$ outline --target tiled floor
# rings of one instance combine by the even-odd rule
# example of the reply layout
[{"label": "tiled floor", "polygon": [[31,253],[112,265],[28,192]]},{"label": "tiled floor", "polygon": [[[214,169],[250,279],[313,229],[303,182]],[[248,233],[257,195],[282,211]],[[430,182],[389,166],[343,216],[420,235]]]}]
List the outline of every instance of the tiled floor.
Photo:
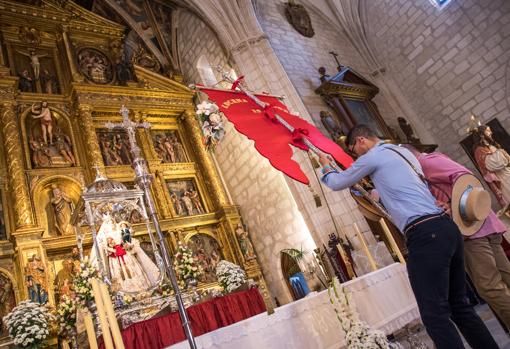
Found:
[{"label": "tiled floor", "polygon": [[[510,349],[510,338],[504,331],[490,309],[489,309],[487,305],[483,305],[475,307],[478,313],[489,329],[498,344],[500,348],[505,349]],[[429,349],[433,349],[434,346],[430,338],[426,333],[423,327],[421,327],[419,332],[416,334],[416,338],[426,345]],[[400,339],[399,342],[403,345],[405,349],[412,349],[416,347],[410,345],[408,341],[404,339]],[[466,349],[472,349],[469,345],[465,344]]]}]

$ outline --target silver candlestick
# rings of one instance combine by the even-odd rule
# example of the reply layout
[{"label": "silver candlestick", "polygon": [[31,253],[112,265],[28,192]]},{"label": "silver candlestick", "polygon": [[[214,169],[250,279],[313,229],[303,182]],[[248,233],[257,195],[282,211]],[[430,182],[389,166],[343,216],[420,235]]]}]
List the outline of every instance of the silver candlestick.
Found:
[{"label": "silver candlestick", "polygon": [[116,123],[108,122],[104,125],[109,129],[122,129],[127,132],[132,154],[134,159],[132,164],[135,174],[135,178],[137,183],[144,193],[148,207],[149,214],[153,223],[158,237],[162,252],[162,257],[166,272],[170,280],[175,293],[176,300],[181,320],[183,324],[184,331],[191,349],[197,348],[190,324],[188,315],[185,308],[179,288],[176,276],[172,265],[172,261],[166,241],[161,230],[150,188],[152,177],[147,168],[146,161],[141,155],[141,151],[137,144],[135,132],[137,128],[143,128],[148,129],[152,126],[147,122],[138,123],[131,121],[129,117],[129,110],[123,105],[120,110],[123,119],[122,123]]}]

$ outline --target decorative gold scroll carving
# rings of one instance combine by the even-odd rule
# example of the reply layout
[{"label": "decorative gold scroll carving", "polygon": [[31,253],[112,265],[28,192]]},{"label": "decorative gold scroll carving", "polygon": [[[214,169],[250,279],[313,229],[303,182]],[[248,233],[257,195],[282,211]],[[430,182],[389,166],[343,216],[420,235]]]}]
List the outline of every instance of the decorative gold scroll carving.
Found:
[{"label": "decorative gold scroll carving", "polygon": [[219,209],[223,206],[228,204],[228,202],[226,194],[215,166],[209,154],[203,145],[202,138],[202,133],[197,119],[196,119],[194,110],[187,109],[183,116],[185,127],[192,139],[192,143],[196,144],[194,148],[201,167],[204,171],[205,176],[204,177],[206,183],[206,187],[212,191],[212,198],[215,209]]},{"label": "decorative gold scroll carving", "polygon": [[33,222],[32,207],[29,194],[28,186],[25,179],[23,159],[22,155],[23,151],[19,141],[20,137],[19,132],[19,128],[16,121],[16,104],[12,101],[2,101],[1,122],[3,126],[2,130],[5,150],[7,157],[7,165],[9,177],[9,182],[12,189],[12,197],[14,208],[16,228],[23,228],[33,226]]}]

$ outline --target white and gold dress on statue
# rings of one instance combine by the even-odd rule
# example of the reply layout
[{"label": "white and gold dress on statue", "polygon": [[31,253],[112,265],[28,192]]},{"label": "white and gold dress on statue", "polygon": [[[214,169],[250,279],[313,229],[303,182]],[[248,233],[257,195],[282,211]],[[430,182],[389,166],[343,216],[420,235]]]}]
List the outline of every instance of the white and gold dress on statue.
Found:
[{"label": "white and gold dress on statue", "polygon": [[[105,261],[106,266],[109,270],[113,291],[136,292],[142,292],[155,285],[159,279],[160,271],[154,263],[141,248],[138,240],[133,238],[131,243],[123,243],[122,240],[120,227],[110,219],[106,219],[101,226],[97,235],[97,240],[99,251],[102,255],[102,260]],[[93,263],[97,264],[97,257],[95,251],[95,245],[93,247],[90,258]]]}]

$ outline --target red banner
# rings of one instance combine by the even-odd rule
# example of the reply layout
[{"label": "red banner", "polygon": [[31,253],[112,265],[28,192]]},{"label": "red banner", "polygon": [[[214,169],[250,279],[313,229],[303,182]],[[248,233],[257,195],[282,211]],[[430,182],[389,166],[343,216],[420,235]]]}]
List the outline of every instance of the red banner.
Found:
[{"label": "red banner", "polygon": [[[294,115],[290,114],[286,106],[276,97],[263,95],[256,96],[268,106],[264,108],[260,107],[249,97],[242,92],[226,90],[211,89],[199,87],[201,91],[207,94],[210,100],[215,102],[219,108],[234,125],[237,130],[255,142],[255,147],[260,154],[268,159],[273,167],[283,172],[292,178],[305,184],[310,182],[299,166],[292,158],[293,152],[289,144],[304,150],[309,150],[303,140],[304,136],[315,146],[334,157],[336,161],[346,168],[350,166],[353,161],[351,157],[345,153],[341,147],[325,136],[314,126],[306,121]],[[292,133],[275,119],[276,114],[283,119],[295,129]]]}]

